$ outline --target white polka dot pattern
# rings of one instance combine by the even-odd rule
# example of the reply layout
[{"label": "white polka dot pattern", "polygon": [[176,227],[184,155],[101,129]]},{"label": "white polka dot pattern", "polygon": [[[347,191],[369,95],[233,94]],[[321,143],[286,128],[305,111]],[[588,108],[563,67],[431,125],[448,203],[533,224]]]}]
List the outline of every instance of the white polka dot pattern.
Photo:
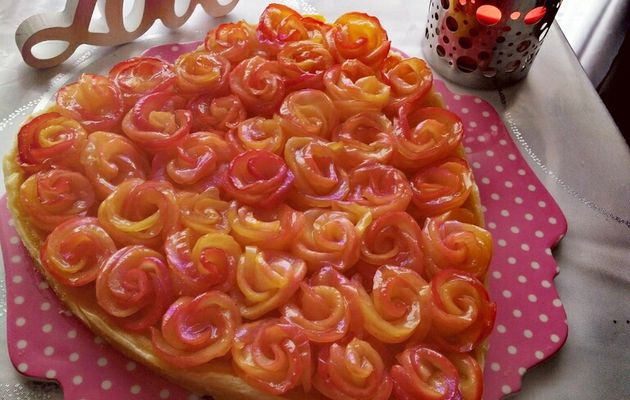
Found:
[{"label": "white polka dot pattern", "polygon": [[[496,246],[490,271],[491,294],[497,305],[497,320],[486,359],[484,400],[495,400],[520,389],[522,376],[527,369],[547,358],[561,347],[567,336],[566,315],[553,283],[557,268],[550,250],[566,231],[566,221],[559,208],[520,155],[495,110],[486,102],[478,98],[450,93],[442,82],[436,80],[436,87],[452,110],[460,115],[466,128],[466,151],[479,185],[488,228],[493,234]],[[155,375],[142,366],[130,361],[94,335],[68,312],[59,312],[65,308],[35,272],[24,249],[20,244],[6,207],[6,198],[0,202],[0,241],[2,245],[8,286],[8,322],[8,341],[11,360],[20,372],[31,377],[54,379],[62,383],[66,399],[90,398],[183,399],[199,398]],[[159,46],[145,53],[173,61],[177,54],[172,53],[192,50],[199,44],[195,43]]]},{"label": "white polka dot pattern", "polygon": [[553,279],[558,271],[550,250],[566,232],[566,221],[561,211],[553,199],[534,175],[510,137],[495,110],[488,103],[469,96],[459,96],[458,100],[446,90],[441,82],[436,82],[436,86],[444,95],[445,100],[454,112],[467,107],[470,113],[459,112],[466,128],[465,142],[469,145],[470,151],[467,156],[473,168],[480,190],[482,202],[486,208],[485,215],[488,229],[493,233],[495,246],[490,275],[491,294],[498,307],[495,331],[490,338],[490,347],[486,361],[490,368],[484,368],[485,388],[484,399],[496,399],[520,389],[522,376],[529,368],[550,356],[562,346],[567,336],[566,315],[553,284]]}]

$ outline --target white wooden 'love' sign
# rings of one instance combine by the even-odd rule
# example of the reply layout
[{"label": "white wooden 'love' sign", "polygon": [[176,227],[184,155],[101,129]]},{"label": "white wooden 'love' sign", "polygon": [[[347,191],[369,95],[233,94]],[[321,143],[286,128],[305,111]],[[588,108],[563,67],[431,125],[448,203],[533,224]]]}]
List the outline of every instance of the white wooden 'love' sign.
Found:
[{"label": "white wooden 'love' sign", "polygon": [[[145,33],[158,18],[169,28],[176,29],[189,19],[196,6],[200,4],[207,13],[214,17],[224,16],[234,8],[239,0],[190,0],[186,10],[181,16],[176,13],[176,0],[136,0],[128,14],[123,11],[124,0],[104,0],[102,10],[103,17],[92,22],[97,0],[67,0],[65,9],[58,13],[45,13],[32,16],[21,23],[16,32],[16,43],[25,62],[34,68],[46,68],[58,65],[70,57],[79,45],[84,44],[104,46],[114,46],[132,41]],[[90,31],[91,24],[102,28],[98,32]],[[33,52],[36,45],[43,46],[43,51]],[[127,29],[129,25],[135,29]]]}]

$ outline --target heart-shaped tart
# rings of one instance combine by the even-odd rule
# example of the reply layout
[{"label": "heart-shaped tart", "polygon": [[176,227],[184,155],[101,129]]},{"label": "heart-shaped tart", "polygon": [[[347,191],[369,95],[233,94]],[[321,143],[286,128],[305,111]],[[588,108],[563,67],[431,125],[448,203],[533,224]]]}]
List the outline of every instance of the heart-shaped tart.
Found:
[{"label": "heart-shaped tart", "polygon": [[202,46],[179,57],[174,64],[152,57],[131,58],[114,66],[107,76],[86,75],[58,91],[54,105],[21,126],[15,149],[4,162],[9,205],[21,238],[43,275],[69,310],[123,353],[194,392],[220,399],[325,399],[342,400],[481,399],[484,346],[494,323],[496,308],[483,285],[492,253],[492,238],[484,227],[477,188],[462,148],[463,126],[458,116],[443,108],[432,86],[432,73],[424,61],[392,51],[387,35],[376,17],[356,12],[344,14],[332,24],[273,3],[265,9],[257,26],[243,21],[222,24],[209,32]]}]

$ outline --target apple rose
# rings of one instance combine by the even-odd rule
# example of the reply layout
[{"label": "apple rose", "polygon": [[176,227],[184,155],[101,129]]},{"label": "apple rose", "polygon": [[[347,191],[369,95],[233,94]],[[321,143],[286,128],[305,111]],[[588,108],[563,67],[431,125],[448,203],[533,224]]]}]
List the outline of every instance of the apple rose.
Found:
[{"label": "apple rose", "polygon": [[22,209],[27,213],[29,222],[36,227],[45,231],[51,231],[60,224],[73,218],[87,216],[94,211],[95,199],[95,194],[88,180],[80,173],[59,169],[41,171],[27,178],[19,188],[19,203]]},{"label": "apple rose", "polygon": [[468,352],[479,346],[492,331],[496,315],[496,304],[490,301],[488,294],[482,282],[470,274],[453,269],[445,269],[434,275],[430,283],[432,299],[434,305],[431,309],[432,328],[428,338],[441,349],[452,352]]},{"label": "apple rose", "polygon": [[340,290],[332,286],[308,284],[304,282],[300,286],[301,290],[294,301],[288,303],[282,307],[281,312],[286,320],[302,328],[309,340],[316,343],[329,343],[337,341],[343,338],[349,330],[351,318],[349,305]]},{"label": "apple rose", "polygon": [[289,136],[299,136],[318,137],[326,139],[330,138],[332,130],[337,126],[339,118],[338,114],[332,101],[324,92],[314,89],[304,89],[292,93],[286,96],[280,107],[279,113],[282,127]]},{"label": "apple rose", "polygon": [[302,24],[302,16],[294,10],[286,6],[279,4],[270,4],[265,9],[261,15],[256,31],[259,42],[265,45],[271,49],[278,50],[284,45],[288,43],[308,39],[307,33]]},{"label": "apple rose", "polygon": [[185,136],[177,143],[173,152],[162,152],[154,156],[152,163],[152,180],[167,180],[176,185],[185,187],[196,186],[220,185],[223,178],[221,166],[231,160],[234,154],[230,146],[225,140],[220,132],[208,132],[200,131]]},{"label": "apple rose", "polygon": [[116,64],[109,72],[109,77],[120,90],[125,104],[125,109],[129,109],[142,97],[149,94],[160,91],[171,91],[174,84],[176,75],[173,71],[173,65],[158,58],[152,57],[135,57]]},{"label": "apple rose", "polygon": [[455,367],[458,373],[459,379],[459,390],[462,395],[462,400],[481,400],[483,392],[483,372],[479,364],[471,354],[467,353],[446,353],[447,357]]},{"label": "apple rose", "polygon": [[85,174],[94,187],[99,199],[103,199],[110,195],[121,183],[128,179],[135,178],[144,179],[148,177],[150,169],[147,156],[130,140],[124,136],[108,132],[98,131],[89,135],[87,142],[81,154],[81,162],[84,168]]},{"label": "apple rose", "polygon": [[411,186],[416,214],[423,217],[439,215],[449,210],[460,207],[466,202],[474,186],[472,172],[468,164],[464,159],[457,157],[450,157],[427,166],[417,171],[411,179]]},{"label": "apple rose", "polygon": [[248,111],[249,113],[259,116],[269,117],[277,110],[285,96],[286,92],[282,65],[276,61],[271,61],[259,56],[255,56],[239,63],[233,70],[230,75],[229,84],[232,93],[238,96]]},{"label": "apple rose", "polygon": [[174,191],[171,185],[165,182],[147,181],[145,182],[139,179],[129,179],[118,186],[116,190],[99,205],[98,218],[103,227],[118,244],[141,244],[151,247],[156,247],[161,245],[168,234],[176,227],[179,217],[179,212]]},{"label": "apple rose", "polygon": [[221,280],[207,273],[202,275],[202,268],[198,268],[195,264],[192,257],[192,250],[196,242],[200,235],[190,229],[182,229],[184,230],[174,231],[167,236],[163,246],[168,266],[170,268],[175,294],[182,296],[195,296],[211,289]]},{"label": "apple rose", "polygon": [[254,320],[283,305],[291,298],[298,289],[307,272],[307,268],[304,261],[287,253],[269,250],[260,250],[255,247],[247,246],[237,266],[236,279],[239,291],[238,295],[241,305],[241,315],[247,319]]},{"label": "apple rose", "polygon": [[329,399],[344,400],[388,400],[392,390],[392,380],[387,371],[387,366],[378,352],[367,342],[354,337],[348,344],[335,343],[320,349],[317,364],[317,372],[313,381],[313,386]]},{"label": "apple rose", "polygon": [[323,89],[323,73],[334,64],[334,59],[328,50],[324,45],[311,41],[305,40],[287,44],[277,53],[277,60],[281,63],[284,68],[284,74],[287,80],[286,83],[289,90],[294,90],[306,88]]},{"label": "apple rose", "polygon": [[490,264],[492,253],[492,236],[488,231],[474,224],[474,216],[470,211],[463,209],[455,209],[439,216],[426,219],[423,229],[421,240],[425,257],[425,274],[429,279],[442,270],[451,268],[472,274],[479,279],[483,279]]},{"label": "apple rose", "polygon": [[258,43],[256,39],[256,34],[255,27],[244,21],[231,22],[224,23],[209,31],[204,42],[205,49],[209,52],[224,57],[234,65],[251,56],[257,51]]},{"label": "apple rose", "polygon": [[215,95],[222,95],[227,93],[228,89],[228,82],[231,65],[229,61],[224,57],[201,50],[197,50],[189,53],[182,53],[175,62],[174,67],[176,75],[175,85],[178,90],[184,93],[201,93]]},{"label": "apple rose", "polygon": [[338,165],[338,158],[330,144],[319,138],[299,137],[293,137],[286,142],[284,155],[287,165],[295,176],[294,188],[289,195],[289,203],[300,209],[313,208],[326,208],[331,206],[335,201],[342,200],[348,195],[349,187],[347,172]]},{"label": "apple rose", "polygon": [[377,339],[385,343],[401,343],[412,337],[422,340],[426,336],[431,324],[431,295],[429,286],[419,274],[407,268],[386,265],[379,268],[374,275],[372,291],[369,295],[364,287],[354,282],[357,291],[355,296],[363,318],[363,326],[365,330]]},{"label": "apple rose", "polygon": [[345,168],[353,168],[367,161],[372,161],[384,164],[387,164],[391,158],[393,152],[392,125],[389,119],[383,113],[372,111],[367,111],[352,116],[344,121],[332,134],[332,140],[340,143],[344,146],[340,149],[342,162]]},{"label": "apple rose", "polygon": [[282,158],[265,150],[250,150],[236,156],[229,164],[223,187],[227,194],[244,204],[267,209],[274,208],[283,201],[291,187],[294,177]]},{"label": "apple rose", "polygon": [[232,202],[227,212],[227,217],[232,231],[231,234],[242,246],[256,246],[264,249],[281,250],[287,249],[291,243],[301,231],[304,224],[304,216],[301,212],[294,210],[285,204],[281,204],[277,207],[269,210],[259,209],[244,205],[241,205],[236,202]]},{"label": "apple rose", "polygon": [[227,210],[229,207],[229,203],[220,199],[218,188],[210,188],[201,193],[183,192],[177,192],[177,202],[180,212],[180,220],[183,225],[199,234],[203,234],[213,232],[219,232],[228,233],[230,230],[229,222],[227,216]]},{"label": "apple rose", "polygon": [[104,229],[100,227],[96,218],[86,217],[82,218],[78,217],[67,221],[55,228],[47,237],[40,251],[40,257],[43,267],[60,283],[70,286],[81,286],[86,285],[96,280],[99,271],[110,256],[117,250],[113,241]]},{"label": "apple rose", "polygon": [[334,207],[351,213],[359,218],[367,212],[371,212],[372,216],[376,218],[390,211],[404,211],[410,203],[412,195],[410,186],[404,174],[399,170],[391,166],[369,161],[350,171],[349,175],[349,192],[346,198],[334,203]]},{"label": "apple rose", "polygon": [[417,108],[410,104],[404,104],[398,109],[398,114],[394,119],[394,153],[391,164],[402,169],[417,169],[451,155],[460,144],[463,136],[463,124],[458,116],[442,108],[436,107],[429,107]]},{"label": "apple rose", "polygon": [[328,46],[338,62],[341,63],[350,59],[355,59],[371,67],[376,68],[380,67],[390,50],[391,43],[388,39],[387,34],[376,17],[370,16],[364,13],[354,12],[350,12],[339,17],[332,25],[332,29],[327,32],[326,37]]},{"label": "apple rose", "polygon": [[124,103],[122,93],[112,80],[104,76],[88,74],[82,74],[78,82],[70,84],[60,89],[56,95],[57,110],[66,117],[80,122],[87,131],[108,130],[116,128],[124,114]]},{"label": "apple rose", "polygon": [[268,119],[261,117],[254,117],[241,122],[236,129],[234,129],[227,133],[226,138],[235,150],[240,153],[250,150],[265,150],[278,155],[283,155],[284,147],[286,140],[286,135],[282,128],[279,117]]},{"label": "apple rose", "polygon": [[312,364],[310,345],[308,339],[300,327],[279,319],[265,319],[244,325],[237,330],[232,348],[232,355],[233,365],[238,375],[254,388],[273,395],[281,395],[296,387],[302,386],[306,392],[310,389],[311,383]]},{"label": "apple rose", "polygon": [[218,232],[210,232],[200,237],[187,228],[183,230],[171,233],[165,240],[164,247],[168,264],[171,270],[176,292],[180,295],[193,296],[209,290],[216,290],[226,292],[233,287],[235,280],[236,266],[242,251],[240,246],[229,234]]},{"label": "apple rose", "polygon": [[215,291],[208,291],[194,298],[190,297],[181,297],[172,304],[163,316],[160,329],[151,326],[151,337],[153,348],[160,358],[179,368],[188,368],[204,364],[216,358],[224,356],[230,352],[235,333],[239,326],[241,321],[238,307],[230,297],[223,293]]},{"label": "apple rose", "polygon": [[269,53],[274,54],[288,45],[293,42],[309,40],[318,43],[323,43],[325,32],[331,27],[320,20],[310,17],[304,17],[294,10],[286,6],[278,4],[271,4],[262,12],[256,31],[258,40],[264,49]]},{"label": "apple rose", "polygon": [[418,345],[404,351],[396,356],[398,363],[392,367],[391,373],[394,383],[394,399],[401,400],[431,399],[440,400],[451,400],[462,399],[462,395],[459,389],[458,371],[445,355],[431,348]]},{"label": "apple rose", "polygon": [[[361,284],[355,277],[351,280],[346,277],[343,273],[331,266],[326,266],[315,272],[309,277],[308,282],[311,286],[326,286],[335,288],[342,294],[348,306],[350,313],[350,321],[349,332],[355,335],[362,337],[365,335],[364,322],[361,311],[359,293],[358,289]],[[320,311],[324,311],[322,307]]]},{"label": "apple rose", "polygon": [[190,111],[184,109],[186,101],[181,97],[168,92],[156,92],[141,98],[125,116],[122,123],[122,130],[129,138],[146,150],[154,153],[169,149],[190,132],[192,115]]},{"label": "apple rose", "polygon": [[35,172],[43,169],[58,168],[78,169],[81,167],[79,162],[80,154],[86,143],[87,133],[80,123],[55,112],[50,112],[38,116],[22,126],[18,134],[18,145],[17,162],[27,172]]},{"label": "apple rose", "polygon": [[200,237],[196,242],[192,250],[192,256],[193,260],[203,275],[207,274],[215,278],[217,288],[226,290],[232,286],[235,278],[236,267],[242,252],[241,246],[235,241],[233,237],[225,233],[211,232]]},{"label": "apple rose", "polygon": [[363,236],[361,246],[361,259],[365,262],[375,266],[390,265],[408,268],[420,274],[424,272],[424,257],[421,243],[422,231],[418,224],[408,213],[401,211],[391,211],[382,215],[372,222]]},{"label": "apple rose", "polygon": [[391,95],[390,102],[387,106],[388,113],[395,116],[401,105],[408,103],[413,103],[423,98],[431,90],[433,82],[433,74],[426,62],[418,58],[400,58],[393,56],[387,58],[383,67],[383,77],[385,81],[391,88]]},{"label": "apple rose", "polygon": [[99,271],[96,281],[96,298],[99,305],[105,312],[113,317],[115,322],[124,329],[131,331],[141,332],[157,323],[173,300],[174,295],[168,269],[162,255],[158,252],[141,245],[135,245],[122,248],[114,253]]},{"label": "apple rose", "polygon": [[304,214],[304,227],[299,236],[293,240],[292,252],[305,261],[311,270],[317,270],[327,265],[332,266],[341,271],[347,270],[359,260],[361,237],[368,223],[365,219],[355,226],[351,216],[344,212],[319,209],[309,209]]},{"label": "apple rose", "polygon": [[378,79],[375,71],[360,61],[355,59],[351,59],[339,64],[335,65],[326,71],[323,78],[324,85],[327,93],[333,101],[339,112],[343,120],[361,112],[372,111],[379,112],[390,102],[390,87]]},{"label": "apple rose", "polygon": [[229,95],[222,97],[218,97],[202,94],[190,100],[188,106],[192,114],[192,132],[218,130],[224,132],[230,131],[247,118],[247,114],[243,104],[237,96],[233,95]]}]

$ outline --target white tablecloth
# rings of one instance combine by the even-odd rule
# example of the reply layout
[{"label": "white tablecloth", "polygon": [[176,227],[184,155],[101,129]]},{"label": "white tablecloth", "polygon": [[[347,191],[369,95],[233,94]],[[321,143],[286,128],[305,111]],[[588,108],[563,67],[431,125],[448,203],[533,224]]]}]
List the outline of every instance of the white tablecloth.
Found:
[{"label": "white tablecloth", "polygon": [[[514,397],[520,399],[630,399],[630,324],[625,324],[630,316],[630,150],[600,100],[560,30],[554,24],[526,80],[504,91],[506,103],[502,103],[499,93],[475,91],[451,85],[452,90],[478,95],[490,101],[513,129],[511,133],[531,166],[562,208],[569,222],[569,232],[554,253],[561,271],[555,282],[568,314],[569,338],[563,349],[554,357],[525,375],[522,392]],[[10,146],[16,133],[5,129],[14,118],[23,119],[49,85],[50,79],[63,79],[63,75],[75,67],[76,61],[87,49],[80,48],[77,55],[64,65],[45,71],[34,70],[23,63],[14,44],[13,35],[19,22],[35,13],[63,8],[63,1],[34,0],[19,2],[0,1],[0,143],[4,153]],[[284,2],[297,8],[311,4],[322,14],[333,18],[345,11],[363,10],[380,18],[396,46],[413,55],[420,55],[420,39],[424,29],[428,0],[348,1],[316,1],[295,0]],[[6,302],[2,290],[0,316],[0,398],[5,399],[61,399],[60,393],[54,386],[29,383],[12,368],[6,352]],[[200,37],[216,22],[198,10],[186,26],[177,32],[168,33],[163,27],[157,25],[147,34],[160,35],[164,42]],[[264,7],[265,1],[243,0],[227,18],[254,20]],[[110,50],[93,50],[92,58]]]}]

